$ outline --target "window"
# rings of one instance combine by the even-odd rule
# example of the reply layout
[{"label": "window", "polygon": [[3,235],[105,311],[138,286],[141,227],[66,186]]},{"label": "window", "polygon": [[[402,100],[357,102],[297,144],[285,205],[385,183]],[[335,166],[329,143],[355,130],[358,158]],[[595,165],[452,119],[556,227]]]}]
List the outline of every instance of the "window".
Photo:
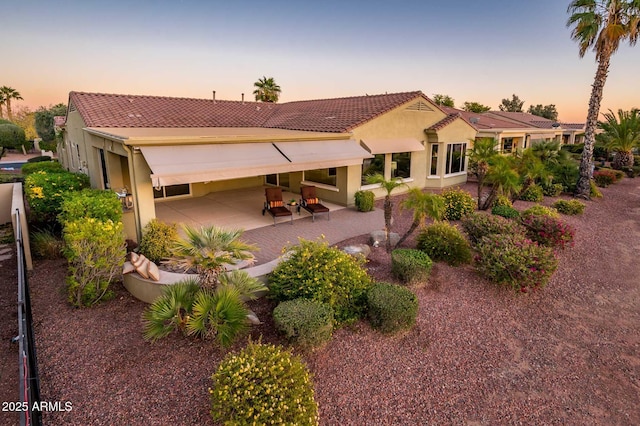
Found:
[{"label": "window", "polygon": [[512,138],[503,138],[502,141],[502,152],[505,153],[511,153],[513,150],[514,139]]},{"label": "window", "polygon": [[373,175],[377,173],[383,175],[384,175],[385,154],[375,154],[373,158],[364,159],[362,169],[362,177],[361,184],[366,186],[367,182],[367,177]]},{"label": "window", "polygon": [[180,184],[178,185],[174,185],[164,186],[159,188],[154,188],[154,199],[162,198],[166,198],[185,195],[190,195],[190,184]]},{"label": "window", "polygon": [[396,153],[392,154],[391,175],[394,178],[409,178],[411,174],[411,152],[405,152],[403,153]]},{"label": "window", "polygon": [[431,156],[430,171],[430,175],[433,176],[438,174],[437,170],[438,150],[439,146],[437,144],[433,144],[431,147]]},{"label": "window", "polygon": [[304,172],[304,179],[308,181],[320,183],[332,186],[336,186],[337,171],[336,168],[327,168],[325,169],[320,169],[308,170]]},{"label": "window", "polygon": [[461,173],[466,171],[465,157],[466,149],[466,143],[456,143],[447,145],[447,150],[446,167],[445,174],[450,174]]}]

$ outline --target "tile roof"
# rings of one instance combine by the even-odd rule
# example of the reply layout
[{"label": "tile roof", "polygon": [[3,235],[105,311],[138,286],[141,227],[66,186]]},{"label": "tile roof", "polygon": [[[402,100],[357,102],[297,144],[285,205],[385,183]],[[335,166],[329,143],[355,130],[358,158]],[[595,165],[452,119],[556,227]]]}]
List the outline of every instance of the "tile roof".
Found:
[{"label": "tile roof", "polygon": [[281,104],[167,97],[76,92],[71,92],[69,102],[79,111],[87,127],[260,127],[307,131],[340,132],[348,131],[372,119],[417,97],[426,97],[419,91],[389,94],[290,102]]},{"label": "tile roof", "polygon": [[498,129],[521,129],[530,128],[530,126],[523,125],[523,124],[501,119],[488,115],[485,113],[476,113],[449,107],[441,107],[447,114],[457,113],[468,123],[479,131],[483,130]]},{"label": "tile roof", "polygon": [[445,118],[434,124],[429,127],[428,130],[438,131],[439,130],[445,127],[453,122],[457,119],[462,117],[462,116],[459,112],[455,112],[453,113],[449,113]]}]

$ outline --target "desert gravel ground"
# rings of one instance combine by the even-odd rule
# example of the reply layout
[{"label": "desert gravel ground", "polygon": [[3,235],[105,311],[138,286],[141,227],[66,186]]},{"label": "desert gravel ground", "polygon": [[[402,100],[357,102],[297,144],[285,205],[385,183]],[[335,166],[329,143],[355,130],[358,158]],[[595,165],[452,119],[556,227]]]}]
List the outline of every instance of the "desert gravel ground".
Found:
[{"label": "desert gravel ground", "polygon": [[[336,332],[331,342],[319,351],[303,356],[314,375],[322,425],[375,425],[450,424],[483,425],[510,424],[640,425],[640,261],[640,179],[627,179],[603,190],[605,199],[589,201],[584,216],[563,217],[577,229],[575,246],[559,253],[560,266],[546,289],[526,295],[497,287],[480,277],[471,266],[453,268],[439,262],[426,286],[416,290],[420,304],[417,325],[409,332],[393,336],[380,335],[363,322]],[[117,285],[117,298],[93,309],[74,310],[66,302],[63,291],[65,271],[64,261],[39,261],[31,278],[43,400],[73,402],[73,411],[45,413],[44,420],[47,425],[183,425],[210,424],[207,391],[209,378],[226,352],[207,343],[173,336],[152,345],[142,340],[140,316],[145,306]],[[251,305],[265,323],[252,329],[251,335],[267,342],[281,343],[268,316],[273,303],[263,299]],[[368,266],[377,280],[391,280],[386,253],[375,248]],[[396,214],[395,230],[403,232],[410,222],[410,212]],[[343,243],[366,242],[366,235]],[[245,339],[230,349],[235,351],[247,344]],[[532,203],[516,202],[516,208],[523,209]],[[6,413],[0,414],[4,424],[10,424]],[[475,194],[473,184],[465,188]]]}]

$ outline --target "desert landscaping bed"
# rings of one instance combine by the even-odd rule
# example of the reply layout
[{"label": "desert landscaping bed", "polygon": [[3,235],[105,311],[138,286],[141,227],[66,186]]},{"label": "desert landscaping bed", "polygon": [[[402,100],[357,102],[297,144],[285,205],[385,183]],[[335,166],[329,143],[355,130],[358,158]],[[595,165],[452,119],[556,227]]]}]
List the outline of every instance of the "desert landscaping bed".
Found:
[{"label": "desert landscaping bed", "polygon": [[[628,179],[603,190],[604,199],[589,201],[584,215],[562,217],[576,228],[575,246],[559,253],[560,266],[546,288],[527,295],[491,285],[470,266],[454,268],[438,262],[427,285],[416,290],[420,305],[416,327],[402,335],[386,336],[375,331],[364,321],[338,331],[324,348],[304,357],[313,374],[321,425],[392,424],[640,424],[640,282],[640,179]],[[44,424],[111,425],[115,424],[176,425],[211,424],[207,391],[211,375],[226,352],[213,344],[174,336],[150,344],[142,339],[141,313],[146,306],[118,285],[115,299],[91,309],[76,309],[67,304],[64,290],[65,261],[39,261],[30,277],[43,401],[71,401],[73,411],[45,413]],[[264,323],[251,329],[252,338],[265,342],[284,343],[276,334],[269,315],[275,304],[264,298],[250,305]],[[375,279],[389,281],[391,277],[383,247],[374,249],[368,267]],[[409,224],[411,212],[395,213],[394,230],[403,231]],[[367,243],[366,235],[340,244]],[[236,351],[247,343],[243,338],[229,350]],[[519,201],[515,206],[521,210],[533,204]],[[2,412],[3,424],[10,419]],[[474,194],[473,184],[465,188]]]}]

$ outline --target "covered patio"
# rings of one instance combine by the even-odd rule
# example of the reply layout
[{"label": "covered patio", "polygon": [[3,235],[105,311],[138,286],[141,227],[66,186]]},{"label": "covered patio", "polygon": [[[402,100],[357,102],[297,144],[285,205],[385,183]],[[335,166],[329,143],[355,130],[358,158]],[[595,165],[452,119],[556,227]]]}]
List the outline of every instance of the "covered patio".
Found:
[{"label": "covered patio", "polygon": [[[298,238],[315,239],[324,236],[328,244],[335,244],[346,239],[384,228],[384,218],[381,208],[365,213],[359,212],[354,208],[349,208],[322,201],[331,211],[330,221],[323,216],[317,217],[313,223],[311,214],[302,209],[299,215],[293,208],[293,226],[288,218],[277,218],[277,225],[273,227],[273,219],[268,213],[263,217],[261,213],[265,199],[263,186],[244,189],[211,193],[202,197],[156,202],[156,216],[158,220],[170,223],[186,223],[196,226],[209,225],[213,224],[227,228],[245,228],[244,240],[257,245],[260,249],[256,254],[257,265],[273,260],[279,256],[283,247],[287,245],[297,243]],[[283,190],[283,200],[299,199],[300,195]]]}]

